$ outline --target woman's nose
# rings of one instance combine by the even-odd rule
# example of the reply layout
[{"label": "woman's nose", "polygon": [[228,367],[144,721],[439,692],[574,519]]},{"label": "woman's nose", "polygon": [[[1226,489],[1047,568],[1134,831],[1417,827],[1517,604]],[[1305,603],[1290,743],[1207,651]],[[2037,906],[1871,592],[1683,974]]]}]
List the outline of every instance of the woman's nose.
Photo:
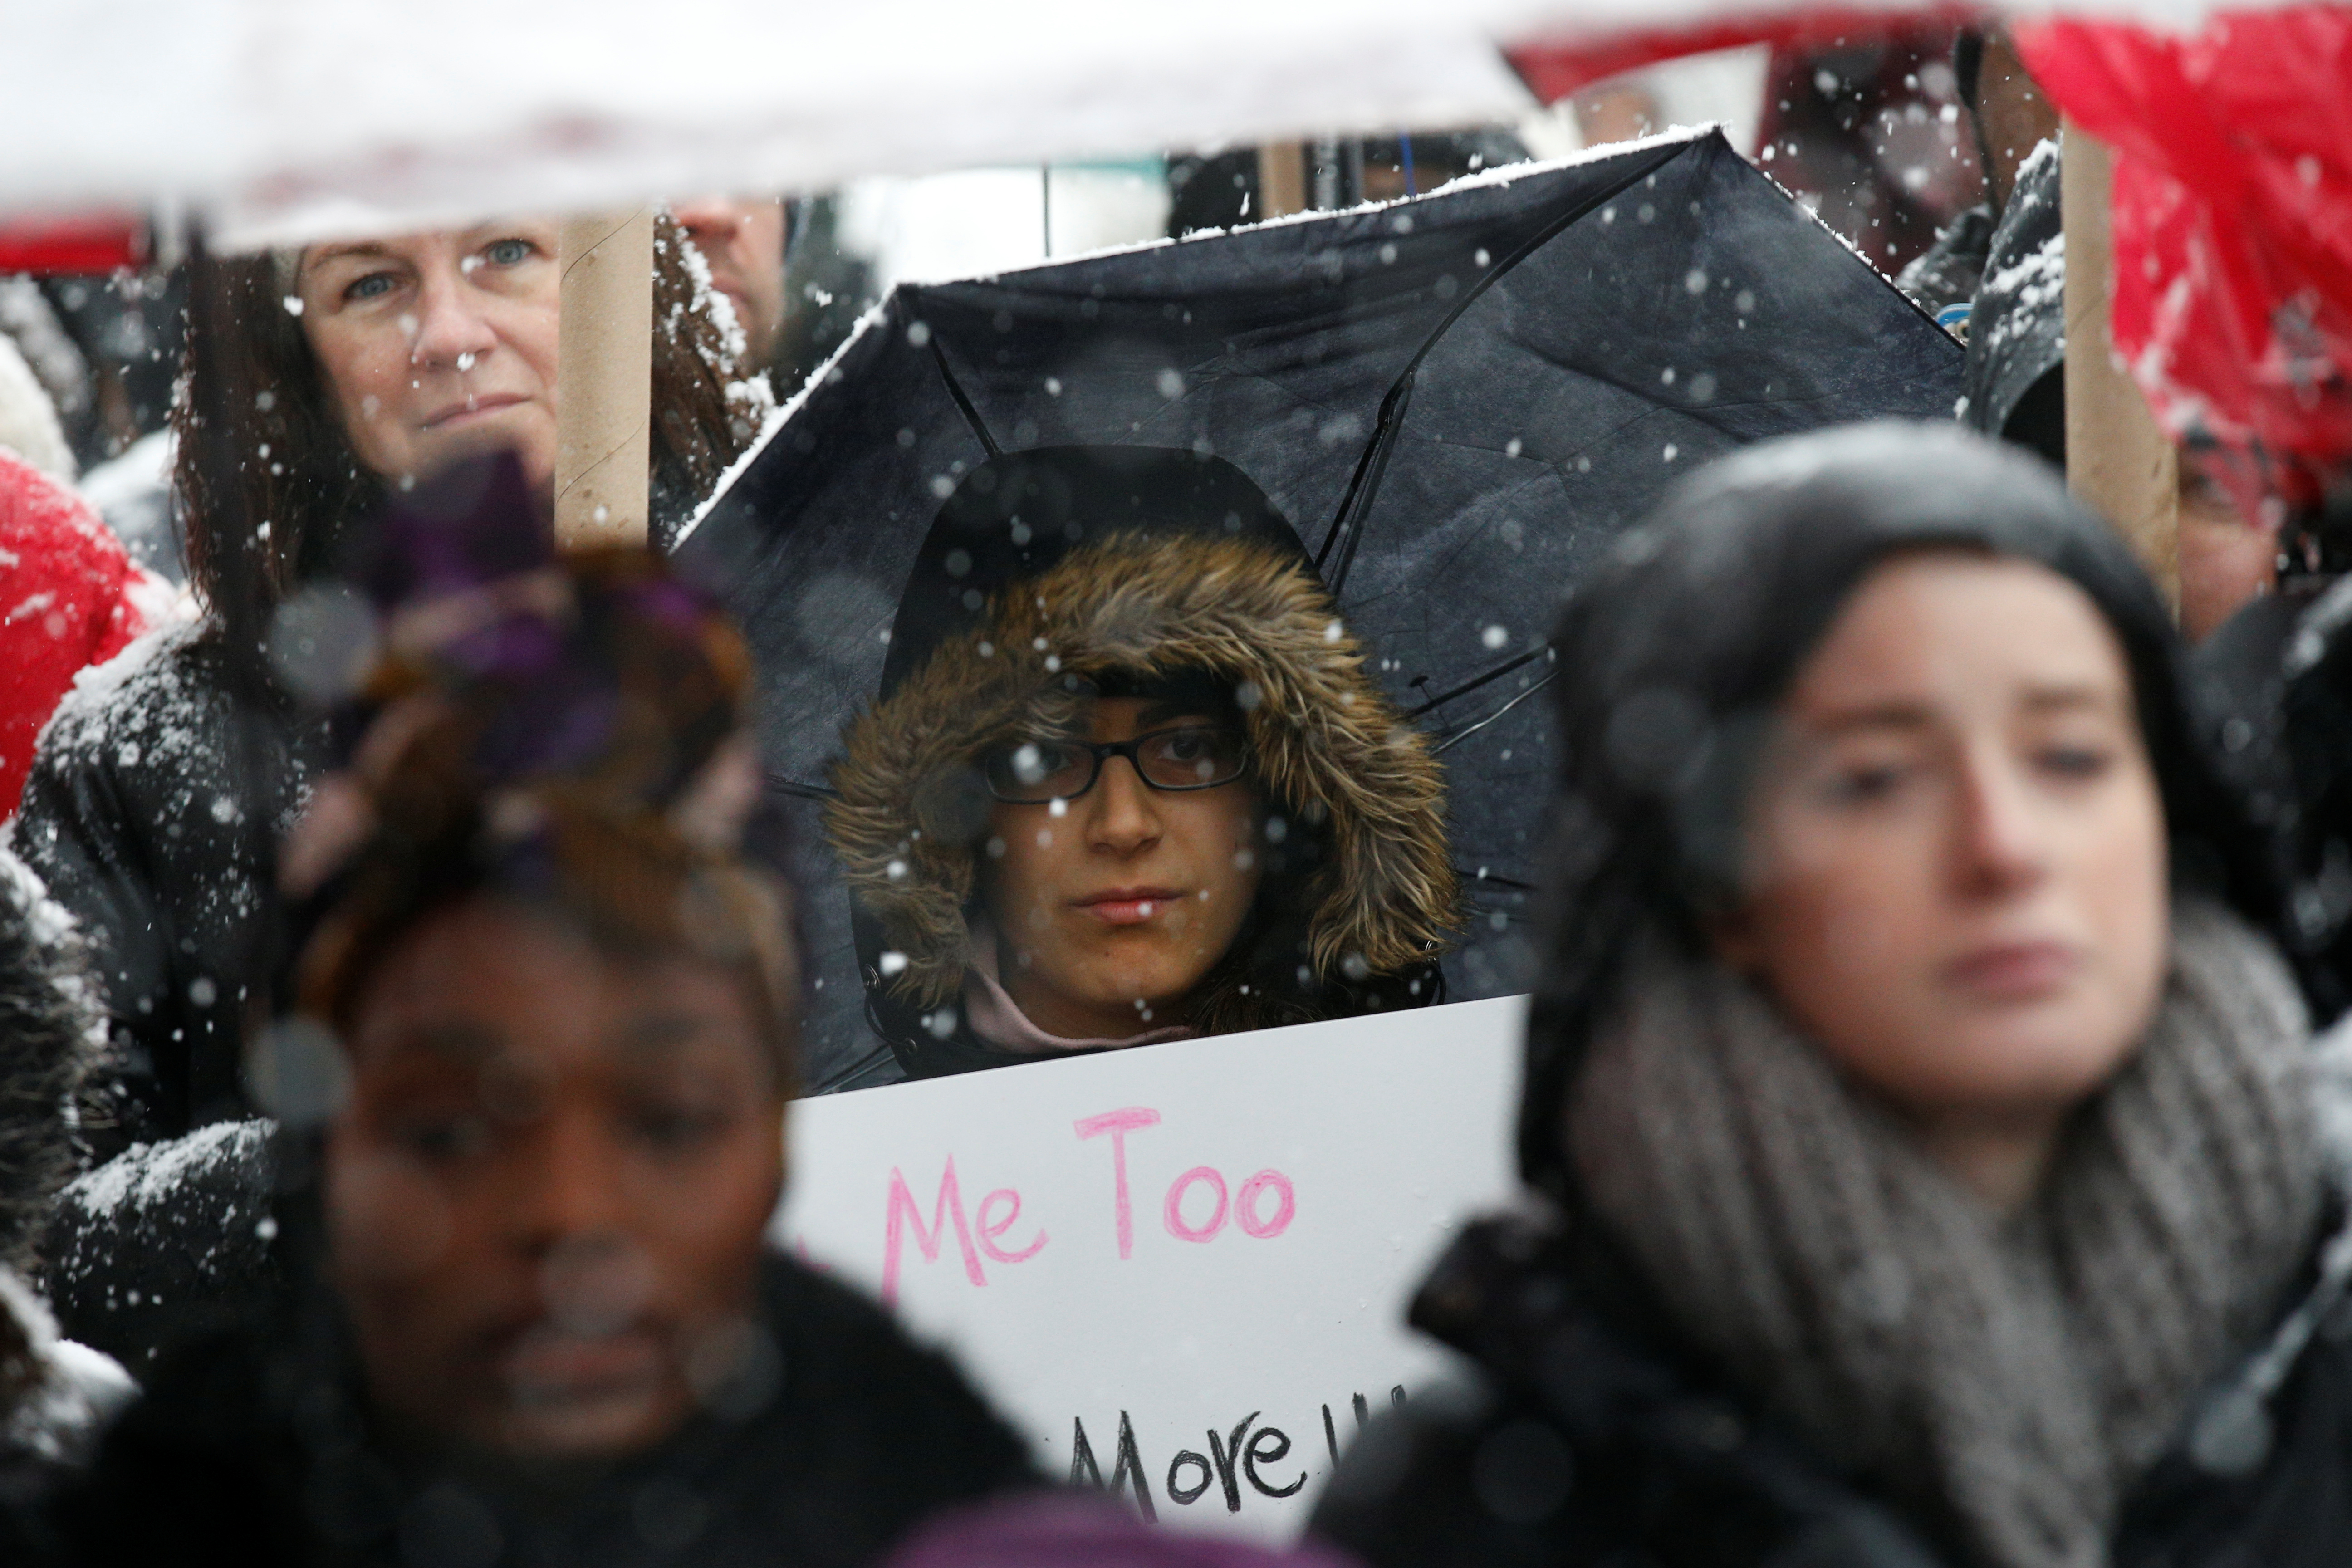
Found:
[{"label": "woman's nose", "polygon": [[533,1252],[547,1252],[575,1245],[583,1237],[607,1237],[623,1231],[625,1205],[620,1185],[621,1152],[601,1133],[594,1118],[557,1109],[544,1116],[521,1154],[517,1193],[509,1212],[520,1221],[520,1240]]},{"label": "woman's nose", "polygon": [[1093,795],[1094,803],[1087,826],[1090,843],[1123,854],[1131,853],[1157,840],[1162,831],[1152,794],[1127,757],[1106,758]]},{"label": "woman's nose", "polygon": [[2034,793],[2021,766],[2005,755],[1966,758],[1962,765],[1955,828],[1956,869],[1963,885],[1975,891],[2007,892],[2033,883],[2046,871],[2049,847],[2043,821],[2035,807]]},{"label": "woman's nose", "polygon": [[484,310],[485,299],[453,266],[426,274],[420,295],[411,345],[411,363],[432,368],[469,372],[478,361],[498,346],[499,338]]}]

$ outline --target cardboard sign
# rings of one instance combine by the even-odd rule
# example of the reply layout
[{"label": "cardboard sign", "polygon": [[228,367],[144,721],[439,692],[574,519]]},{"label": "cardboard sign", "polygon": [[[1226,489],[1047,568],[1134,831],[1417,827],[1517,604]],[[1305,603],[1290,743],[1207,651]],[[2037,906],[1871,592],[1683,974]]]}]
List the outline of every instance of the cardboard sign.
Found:
[{"label": "cardboard sign", "polygon": [[799,1101],[790,1115],[791,1187],[776,1224],[783,1245],[888,1300],[919,1336],[950,1348],[1055,1475],[1098,1480],[1160,1522],[1294,1535],[1361,1421],[1444,1368],[1446,1352],[1403,1326],[1409,1297],[1460,1219],[1508,1197],[1524,998],[1504,998],[1059,1060]]}]

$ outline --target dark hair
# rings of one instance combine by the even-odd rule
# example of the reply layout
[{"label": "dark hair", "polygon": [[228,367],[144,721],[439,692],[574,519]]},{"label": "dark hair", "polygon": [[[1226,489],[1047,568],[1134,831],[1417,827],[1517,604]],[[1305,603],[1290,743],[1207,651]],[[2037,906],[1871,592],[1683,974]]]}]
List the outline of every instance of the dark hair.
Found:
[{"label": "dark hair", "polygon": [[[278,990],[294,1012],[340,1031],[349,1026],[369,978],[402,937],[454,906],[484,897],[563,921],[609,952],[629,958],[682,955],[719,963],[739,975],[788,1093],[799,972],[788,883],[746,844],[757,775],[745,730],[752,682],[750,651],[722,613],[646,550],[610,549],[552,556],[551,542],[509,531],[504,513],[537,521],[518,466],[506,458],[488,477],[457,469],[417,488],[404,559],[372,562],[360,576],[376,593],[389,650],[334,725],[341,763],[320,782],[279,863],[292,901],[286,943],[291,983]],[[488,523],[452,548],[444,503],[472,489]]]},{"label": "dark hair", "polygon": [[2130,671],[2139,720],[2165,806],[2175,882],[2211,892],[2267,927],[2278,906],[2262,846],[2194,739],[2170,617],[2162,600],[2115,531],[2068,497],[2062,479],[2032,456],[1952,427],[1888,421],[1762,443],[1681,482],[1570,600],[1554,637],[1562,677],[1554,684],[1563,762],[1547,847],[1541,969],[1530,1022],[1518,1142],[1523,1176],[1565,1200],[1573,1195],[1558,1123],[1588,1040],[1611,1010],[1631,942],[1646,931],[1699,949],[1703,913],[1736,874],[1744,804],[1759,742],[1785,689],[1864,578],[1890,554],[1949,547],[2038,563],[2082,588],[2118,638]]},{"label": "dark hair", "polygon": [[1981,68],[1987,36],[1979,28],[1964,27],[1957,32],[1951,63],[1958,96],[1973,115],[1978,106]]},{"label": "dark hair", "polygon": [[[346,525],[384,504],[386,486],[359,462],[299,320],[287,306],[279,260],[271,253],[227,257],[201,253],[191,260],[190,321],[181,388],[171,416],[177,440],[173,483],[185,517],[190,577],[240,658],[258,651],[272,611],[299,585],[329,569]],[[707,304],[709,275],[676,222],[663,212],[656,223],[650,496],[656,538],[666,542],[757,434],[753,411],[730,392],[737,378],[733,353]]]}]

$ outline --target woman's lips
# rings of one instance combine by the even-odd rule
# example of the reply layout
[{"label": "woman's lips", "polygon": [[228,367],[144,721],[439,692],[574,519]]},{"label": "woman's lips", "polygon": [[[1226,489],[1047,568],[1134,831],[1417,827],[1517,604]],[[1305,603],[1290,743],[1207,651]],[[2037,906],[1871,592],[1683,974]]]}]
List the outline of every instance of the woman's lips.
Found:
[{"label": "woman's lips", "polygon": [[1183,896],[1180,890],[1154,887],[1112,889],[1074,900],[1076,906],[1108,924],[1124,926],[1141,924]]},{"label": "woman's lips", "polygon": [[460,428],[529,401],[520,395],[486,395],[440,411],[423,422],[422,428],[429,432],[439,433]]},{"label": "woman's lips", "polygon": [[541,1323],[515,1337],[498,1358],[499,1370],[509,1389],[547,1395],[562,1395],[641,1383],[658,1377],[663,1358],[660,1339],[648,1328],[635,1327],[609,1334],[586,1335],[567,1331]]},{"label": "woman's lips", "polygon": [[1946,966],[1946,980],[1962,990],[1987,1000],[2005,1002],[2034,1000],[2056,991],[2072,979],[2081,965],[2081,954],[2072,944],[2055,941],[2002,942],[1979,948]]}]

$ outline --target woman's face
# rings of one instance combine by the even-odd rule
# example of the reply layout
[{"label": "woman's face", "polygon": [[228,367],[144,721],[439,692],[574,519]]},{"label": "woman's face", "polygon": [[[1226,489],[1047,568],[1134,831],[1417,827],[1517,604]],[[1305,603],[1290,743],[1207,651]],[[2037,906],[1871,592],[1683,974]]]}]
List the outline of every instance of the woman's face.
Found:
[{"label": "woman's face", "polygon": [[[1185,791],[1152,790],[1125,757],[1106,758],[1092,789],[1067,802],[1036,805],[997,803],[992,811],[984,886],[986,905],[997,933],[1003,984],[1032,1021],[1047,1033],[1078,1038],[1121,1037],[1181,1020],[1185,997],[1229,950],[1247,916],[1258,887],[1258,801],[1245,776],[1217,787]],[[1222,726],[1222,719],[1191,708],[1135,699],[1105,699],[1092,702],[1088,739],[1103,743],[1185,726]]]},{"label": "woman's face", "polygon": [[1749,803],[1743,901],[1717,931],[1724,956],[1754,973],[1790,1016],[1846,1071],[1935,1131],[2010,1127],[2048,1131],[2127,1058],[2151,1019],[2168,960],[2168,872],[2164,817],[2120,644],[2092,602],[2074,584],[2035,563],[1954,553],[1921,553],[1883,564],[1859,588],[1789,690]]},{"label": "woman's face", "polygon": [[525,221],[310,247],[297,271],[302,328],[320,364],[341,424],[362,465],[386,479],[428,474],[458,456],[503,448],[516,451],[534,486],[551,487],[555,459],[559,297],[556,227],[551,222]]},{"label": "woman's face", "polygon": [[403,939],[364,985],[351,1029],[352,1093],[328,1131],[324,1187],[331,1274],[352,1321],[368,1387],[378,1405],[413,1429],[468,1447],[520,1459],[602,1459],[659,1442],[733,1377],[755,1373],[754,1269],[782,1179],[782,1101],[770,1055],[735,979],[719,965],[678,957],[620,963],[559,923],[480,899],[429,920]]}]

